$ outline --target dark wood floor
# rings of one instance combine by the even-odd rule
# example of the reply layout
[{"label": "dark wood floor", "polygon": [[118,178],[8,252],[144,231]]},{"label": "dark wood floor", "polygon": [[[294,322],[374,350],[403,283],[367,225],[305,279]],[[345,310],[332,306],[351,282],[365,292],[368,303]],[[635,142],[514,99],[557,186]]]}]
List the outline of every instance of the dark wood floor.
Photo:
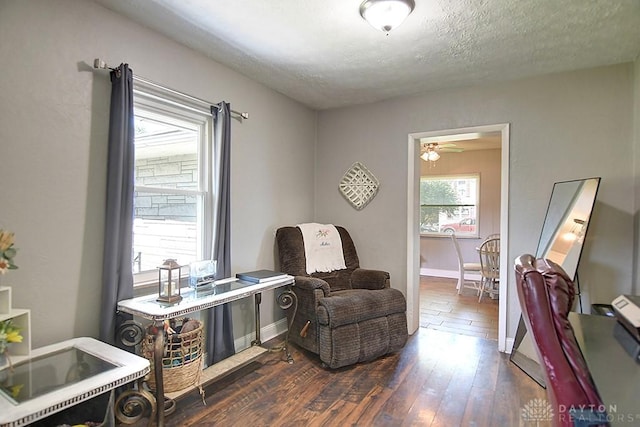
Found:
[{"label": "dark wood floor", "polygon": [[[460,335],[420,327],[401,352],[368,363],[335,370],[323,369],[316,355],[291,347],[295,363],[290,365],[282,360],[283,352],[263,354],[254,363],[206,388],[206,407],[196,394],[179,401],[177,411],[166,418],[167,426],[445,426],[506,426],[529,425],[520,418],[522,408],[534,399],[545,399],[545,391],[509,361],[508,356],[497,352],[495,341],[477,337]],[[542,422],[538,426],[550,425]]]}]

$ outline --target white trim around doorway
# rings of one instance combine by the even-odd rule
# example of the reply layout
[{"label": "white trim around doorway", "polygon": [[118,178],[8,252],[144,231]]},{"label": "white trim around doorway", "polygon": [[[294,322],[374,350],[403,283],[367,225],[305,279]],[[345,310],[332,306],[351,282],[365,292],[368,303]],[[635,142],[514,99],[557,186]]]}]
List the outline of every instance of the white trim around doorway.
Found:
[{"label": "white trim around doorway", "polygon": [[419,211],[420,149],[420,138],[435,137],[455,134],[492,132],[501,131],[501,178],[500,229],[501,235],[506,237],[501,239],[500,252],[505,255],[500,257],[500,276],[504,278],[500,286],[499,299],[498,350],[502,352],[508,352],[506,335],[508,286],[509,261],[508,252],[508,235],[509,157],[509,123],[479,126],[464,128],[435,131],[412,133],[408,135],[407,219],[407,320],[409,333],[413,334],[419,327],[420,308],[419,287],[420,259],[420,239],[418,215]]}]

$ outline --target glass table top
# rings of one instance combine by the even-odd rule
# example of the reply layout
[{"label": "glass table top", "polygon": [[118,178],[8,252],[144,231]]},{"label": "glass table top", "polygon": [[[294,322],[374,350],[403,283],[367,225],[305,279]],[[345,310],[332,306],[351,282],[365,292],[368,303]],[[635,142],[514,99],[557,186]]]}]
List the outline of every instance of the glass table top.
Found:
[{"label": "glass table top", "polygon": [[157,293],[124,300],[118,302],[118,310],[155,321],[164,320],[188,314],[247,297],[255,294],[287,285],[293,285],[294,281],[293,276],[286,276],[280,279],[258,283],[253,283],[232,278],[217,280],[213,284],[195,288],[181,288],[181,300],[173,303],[168,303],[157,301]]},{"label": "glass table top", "polygon": [[253,284],[237,280],[236,280],[214,285],[210,284],[194,288],[183,288],[181,291],[182,300],[177,303],[165,303],[156,300],[157,295],[153,295],[142,302],[162,306],[165,307],[173,307],[178,305],[201,300],[205,297],[209,296],[220,295],[236,290],[243,289]]},{"label": "glass table top", "polygon": [[15,405],[19,404],[78,382],[101,373],[117,368],[116,364],[101,359],[76,347],[68,347],[55,352],[36,357],[13,365],[13,369],[6,367],[0,371],[0,393]]}]

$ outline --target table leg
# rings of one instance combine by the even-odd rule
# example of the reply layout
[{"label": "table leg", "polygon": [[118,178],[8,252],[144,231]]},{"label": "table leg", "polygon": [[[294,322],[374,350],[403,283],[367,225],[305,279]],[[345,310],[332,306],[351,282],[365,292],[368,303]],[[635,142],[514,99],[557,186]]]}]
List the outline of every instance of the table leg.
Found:
[{"label": "table leg", "polygon": [[250,343],[253,346],[261,346],[260,331],[260,309],[261,297],[261,293],[257,293],[254,295],[255,301],[255,317],[256,339]]},{"label": "table leg", "polygon": [[164,408],[164,395],[163,372],[162,360],[164,353],[164,329],[162,323],[158,327],[158,332],[156,333],[154,351],[154,370],[156,387],[155,388],[157,411],[156,409],[157,423],[157,427],[164,427],[164,417],[165,413]]},{"label": "table leg", "polygon": [[284,310],[287,310],[293,307],[293,313],[289,322],[282,349],[285,353],[287,360],[288,364],[293,364],[294,362],[293,358],[288,348],[289,334],[297,313],[298,300],[296,294],[292,291],[291,286],[288,286],[286,290],[280,294],[277,298],[277,302],[280,308]]},{"label": "table leg", "polygon": [[119,394],[113,406],[116,420],[121,424],[129,425],[138,423],[148,412],[149,415],[148,427],[152,426],[157,417],[156,413],[157,409],[156,400],[155,396],[143,387],[144,378],[140,378],[133,387]]}]

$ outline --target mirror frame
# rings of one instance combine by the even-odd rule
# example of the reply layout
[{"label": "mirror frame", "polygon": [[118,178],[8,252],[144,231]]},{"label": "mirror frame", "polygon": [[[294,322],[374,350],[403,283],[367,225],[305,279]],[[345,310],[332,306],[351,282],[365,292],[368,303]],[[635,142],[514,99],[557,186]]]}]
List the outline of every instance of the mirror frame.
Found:
[{"label": "mirror frame", "polygon": [[[559,237],[558,232],[562,220],[558,221],[554,218],[554,223],[552,224],[549,216],[554,198],[562,184],[571,184],[578,183],[579,187],[576,190],[562,217],[564,219],[569,216],[569,207],[573,208],[579,191],[583,188],[585,183],[591,180],[596,180],[596,185],[587,218],[582,227],[583,234],[581,239],[585,240],[587,235],[600,184],[601,177],[594,177],[590,178],[556,182],[553,187],[546,213],[536,252],[536,258],[544,257],[547,248],[552,246],[549,242]],[[521,346],[529,344],[527,340],[531,340],[521,314],[519,321],[510,357],[511,362],[515,364],[523,371],[543,387],[546,387],[542,370],[538,360],[530,357],[520,350]],[[579,248],[579,252],[576,259],[575,268],[571,277],[577,287],[577,296],[582,310],[580,287],[577,278],[577,273],[584,245],[582,243]],[[554,231],[549,240],[543,246],[542,237],[549,235],[550,228]]]}]

